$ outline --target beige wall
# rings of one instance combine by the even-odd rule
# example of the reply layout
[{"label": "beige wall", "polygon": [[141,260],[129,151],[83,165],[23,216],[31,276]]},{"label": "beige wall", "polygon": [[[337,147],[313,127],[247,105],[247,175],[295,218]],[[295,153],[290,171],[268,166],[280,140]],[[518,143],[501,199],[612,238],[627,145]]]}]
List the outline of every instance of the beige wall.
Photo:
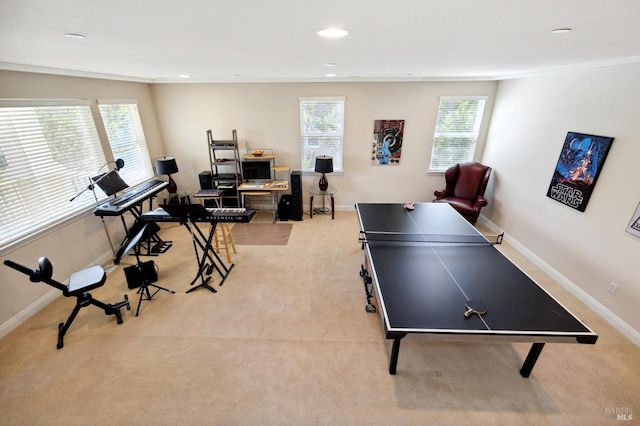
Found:
[{"label": "beige wall", "polygon": [[[150,90],[148,84],[46,75],[42,74],[0,71],[0,98],[77,99],[88,99],[94,102],[92,107],[96,115],[95,99],[138,99],[140,114],[152,159],[165,153],[158,127]],[[0,262],[9,259],[36,268],[38,257],[48,255],[54,264],[54,276],[64,282],[70,273],[90,265],[107,261],[113,256],[101,221],[90,211],[77,219],[56,227],[44,236],[28,242],[10,251],[0,253]],[[56,290],[52,292],[49,286],[29,282],[27,276],[1,265],[0,270],[0,336],[5,334],[51,299],[61,293]],[[110,234],[117,246],[124,236],[124,229],[118,218],[105,218]],[[103,130],[100,134],[103,144],[107,144]]]},{"label": "beige wall", "polygon": [[[556,278],[586,294],[586,300],[596,308],[605,307],[612,315],[608,317],[613,323],[622,321],[635,330],[626,330],[638,343],[640,292],[640,239],[624,231],[640,199],[638,179],[640,152],[640,108],[637,103],[640,98],[640,66],[625,66],[616,68],[548,77],[504,81],[500,83],[483,161],[494,167],[494,198],[492,208],[485,211],[492,220],[558,274]],[[546,193],[567,131],[615,137],[614,141],[592,196],[584,214],[547,198]],[[606,291],[611,281],[620,285],[614,296]]]},{"label": "beige wall", "polygon": [[[432,201],[434,191],[443,185],[442,175],[427,175],[439,95],[489,95],[482,132],[486,132],[497,82],[467,82],[462,83],[413,83],[227,84],[177,84],[153,85],[152,89],[167,154],[176,156],[180,170],[174,177],[179,187],[186,189],[198,189],[197,173],[209,169],[206,130],[211,128],[215,139],[230,139],[232,129],[237,129],[241,148],[245,153],[247,148],[273,148],[277,157],[277,163],[289,165],[294,170],[300,170],[299,96],[346,96],[343,176],[332,174],[327,177],[331,185],[337,187],[336,204],[342,209],[352,209],[356,201]],[[401,166],[371,166],[370,157],[374,119],[406,119]],[[317,184],[317,174],[303,177],[305,204],[309,202],[306,187]],[[478,159],[482,154],[483,133],[478,150]]]}]

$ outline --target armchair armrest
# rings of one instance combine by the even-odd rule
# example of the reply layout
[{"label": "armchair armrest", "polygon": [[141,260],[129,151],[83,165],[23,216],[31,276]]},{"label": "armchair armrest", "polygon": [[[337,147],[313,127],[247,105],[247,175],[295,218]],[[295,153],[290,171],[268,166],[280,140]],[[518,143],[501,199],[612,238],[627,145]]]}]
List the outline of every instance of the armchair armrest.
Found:
[{"label": "armchair armrest", "polygon": [[488,203],[487,199],[483,196],[478,196],[475,203],[474,208],[475,209],[479,211],[482,207],[487,205]]},{"label": "armchair armrest", "polygon": [[443,199],[444,198],[448,196],[450,192],[447,187],[446,189],[438,190],[434,191],[434,195],[435,195],[437,200]]}]

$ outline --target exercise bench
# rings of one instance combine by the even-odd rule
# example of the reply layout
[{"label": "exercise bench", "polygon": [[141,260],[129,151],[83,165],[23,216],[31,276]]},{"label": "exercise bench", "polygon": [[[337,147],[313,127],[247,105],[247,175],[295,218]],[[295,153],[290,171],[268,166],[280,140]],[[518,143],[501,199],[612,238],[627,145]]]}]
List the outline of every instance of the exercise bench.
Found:
[{"label": "exercise bench", "polygon": [[92,297],[89,291],[100,287],[106,282],[106,274],[104,269],[100,266],[94,266],[74,273],[70,275],[67,286],[52,278],[53,269],[52,264],[47,257],[40,257],[38,264],[38,269],[33,270],[10,260],[5,260],[4,264],[29,276],[31,282],[43,282],[61,291],[65,297],[76,297],[76,304],[71,314],[65,323],[59,323],[58,339],[57,348],[59,349],[63,347],[63,339],[65,334],[79,312],[81,308],[93,305],[103,309],[106,315],[116,315],[118,324],[122,324],[123,320],[121,315],[120,308],[125,307],[130,310],[128,296],[124,294],[124,300],[115,304],[106,304]]}]

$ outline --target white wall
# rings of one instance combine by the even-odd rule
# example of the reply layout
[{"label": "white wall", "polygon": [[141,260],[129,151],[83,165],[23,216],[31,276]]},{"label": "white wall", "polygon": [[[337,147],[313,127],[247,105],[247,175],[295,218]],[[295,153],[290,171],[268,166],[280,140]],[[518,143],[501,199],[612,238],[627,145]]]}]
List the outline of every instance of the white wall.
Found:
[{"label": "white wall", "polygon": [[[640,66],[626,66],[550,77],[513,80],[500,82],[483,158],[483,162],[494,167],[493,203],[483,213],[520,243],[561,275],[615,315],[638,333],[640,326],[638,311],[640,304],[640,239],[624,231],[640,199],[638,179],[640,152]],[[584,214],[545,197],[565,137],[568,131],[615,137],[614,141],[592,196]],[[615,295],[608,293],[607,288],[612,281],[620,285]]]},{"label": "white wall", "polygon": [[[99,114],[95,106],[95,99],[138,99],[140,114],[152,159],[164,154],[161,137],[158,128],[149,86],[145,84],[93,79],[55,76],[40,74],[5,71],[0,71],[0,98],[70,99],[71,98],[93,100],[92,109],[95,114]],[[54,264],[54,277],[64,282],[70,273],[90,265],[102,263],[113,257],[105,231],[99,218],[93,215],[92,211],[88,211],[78,219],[52,229],[50,233],[0,255],[0,263],[7,258],[33,268],[37,267],[37,259],[41,256],[48,256]],[[4,335],[54,297],[59,296],[60,292],[40,283],[31,283],[27,276],[0,264],[0,337]],[[105,218],[108,227],[116,248],[124,236],[124,230],[119,218]],[[98,129],[103,143],[108,145],[103,129]]]},{"label": "white wall", "polygon": [[[220,84],[176,84],[154,85],[152,89],[167,154],[176,156],[181,172],[173,176],[181,189],[198,189],[197,173],[209,169],[206,130],[211,128],[215,139],[230,139],[232,129],[237,129],[242,152],[248,148],[274,148],[278,164],[287,164],[294,170],[300,170],[299,96],[346,96],[343,175],[328,174],[329,183],[337,188],[336,205],[341,209],[352,209],[356,201],[432,201],[434,190],[443,187],[442,175],[427,175],[439,95],[489,95],[478,153],[480,158],[497,82],[420,83]],[[400,166],[372,166],[370,159],[374,123],[376,119],[406,119],[401,162]],[[318,175],[303,177],[304,188],[317,184]],[[308,204],[308,194],[304,189],[304,201]]]}]

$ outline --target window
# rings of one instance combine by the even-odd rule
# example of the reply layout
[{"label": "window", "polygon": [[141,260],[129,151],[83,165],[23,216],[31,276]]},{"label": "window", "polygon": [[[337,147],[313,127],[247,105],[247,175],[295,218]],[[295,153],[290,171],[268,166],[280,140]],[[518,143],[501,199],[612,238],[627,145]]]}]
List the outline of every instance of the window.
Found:
[{"label": "window", "polygon": [[89,186],[90,180],[106,161],[93,119],[89,104],[85,101],[35,101],[5,100],[0,102],[0,249],[10,243],[35,234],[96,204],[90,190],[75,198],[81,191]]},{"label": "window", "polygon": [[344,115],[345,97],[305,97],[300,99],[300,124],[302,151],[302,172],[313,172],[315,165],[315,157],[319,155],[328,155],[333,157],[333,164],[334,172],[342,172]]},{"label": "window", "polygon": [[151,163],[142,126],[137,105],[134,101],[101,101],[99,103],[99,109],[105,128],[114,159],[123,159],[126,165],[118,172],[126,183],[132,186],[147,180],[154,176],[154,172]]},{"label": "window", "polygon": [[485,105],[486,97],[457,97],[441,97],[437,115],[429,171],[444,171],[455,164],[462,162],[473,161],[476,145]]}]

